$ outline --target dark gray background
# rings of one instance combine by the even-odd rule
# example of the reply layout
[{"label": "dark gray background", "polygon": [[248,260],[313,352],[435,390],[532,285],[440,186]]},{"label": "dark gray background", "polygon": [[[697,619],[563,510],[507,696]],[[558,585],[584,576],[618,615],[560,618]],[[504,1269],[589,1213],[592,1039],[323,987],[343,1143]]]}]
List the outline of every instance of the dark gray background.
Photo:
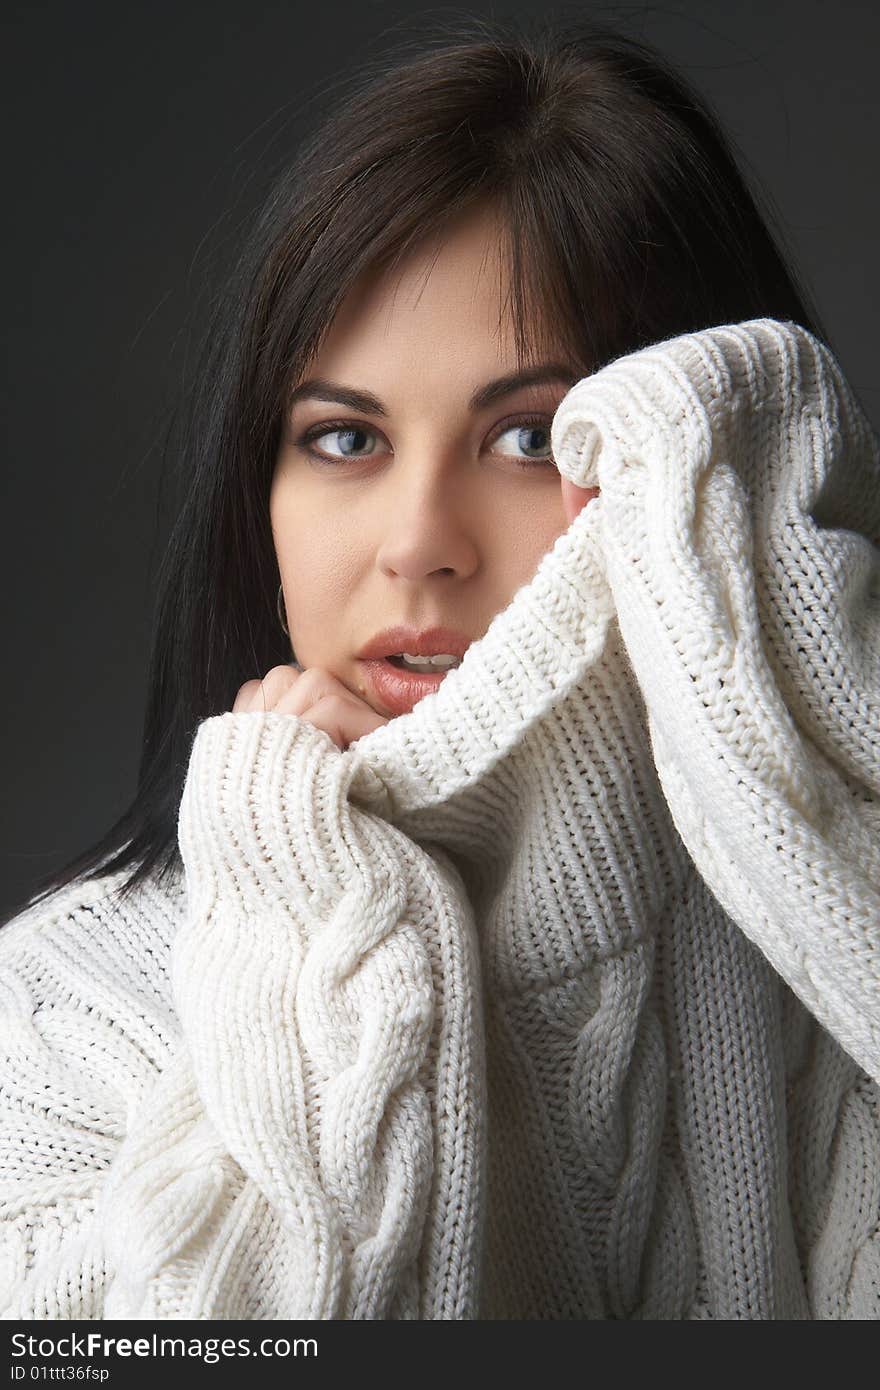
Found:
[{"label": "dark gray background", "polygon": [[[234,245],[240,223],[265,190],[269,167],[292,145],[317,86],[402,32],[415,33],[413,17],[533,13],[538,0],[503,6],[289,0],[285,3],[8,4],[4,75],[7,271],[5,290],[7,447],[2,507],[5,617],[2,730],[5,781],[0,831],[0,913],[22,899],[39,878],[94,842],[125,807],[134,791],[145,697],[152,592],[151,569],[166,534],[167,518],[157,504],[161,437],[211,285]],[[877,49],[880,9],[875,3],[738,3],[690,0],[676,5],[593,5],[592,12],[661,47],[711,101],[739,152],[746,177],[770,198],[789,246],[815,296],[840,362],[877,427],[880,411],[875,332],[878,306]]]}]

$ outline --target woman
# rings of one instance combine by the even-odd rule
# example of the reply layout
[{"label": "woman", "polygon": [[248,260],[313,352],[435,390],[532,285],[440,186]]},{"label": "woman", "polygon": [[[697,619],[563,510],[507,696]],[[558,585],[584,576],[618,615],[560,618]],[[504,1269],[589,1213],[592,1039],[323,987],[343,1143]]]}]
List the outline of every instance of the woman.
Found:
[{"label": "woman", "polygon": [[369,1318],[876,1317],[880,1137],[878,1133],[876,620],[877,446],[707,110],[653,52],[602,29],[578,27],[522,39],[482,30],[374,74],[309,141],[258,219],[208,350],[188,441],[192,478],[163,574],[139,794],[126,817],[0,935],[3,974],[5,1310],[27,1317]]}]

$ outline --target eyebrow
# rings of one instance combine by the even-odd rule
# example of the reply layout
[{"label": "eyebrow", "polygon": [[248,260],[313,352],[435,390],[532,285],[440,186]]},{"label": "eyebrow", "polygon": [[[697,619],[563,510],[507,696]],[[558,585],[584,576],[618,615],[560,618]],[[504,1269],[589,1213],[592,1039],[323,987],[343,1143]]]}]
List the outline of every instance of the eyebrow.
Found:
[{"label": "eyebrow", "polygon": [[[549,362],[505,375],[475,390],[469,399],[469,408],[473,411],[481,410],[519,389],[555,381],[573,385],[579,378],[579,373],[569,365],[557,362]],[[353,388],[322,378],[315,378],[303,382],[290,393],[288,408],[304,398],[344,404],[352,409],[384,417],[390,414],[379,398],[370,392]]]}]

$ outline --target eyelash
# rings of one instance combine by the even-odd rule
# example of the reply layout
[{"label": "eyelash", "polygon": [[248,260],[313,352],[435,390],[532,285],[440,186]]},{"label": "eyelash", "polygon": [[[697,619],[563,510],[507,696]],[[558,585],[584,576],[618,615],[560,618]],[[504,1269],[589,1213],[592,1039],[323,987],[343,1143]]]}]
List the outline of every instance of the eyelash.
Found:
[{"label": "eyelash", "polygon": [[[358,420],[333,420],[320,422],[306,429],[295,442],[297,447],[305,448],[312,458],[331,467],[338,466],[346,462],[356,462],[360,458],[370,458],[369,454],[348,458],[325,455],[308,447],[314,440],[327,434],[349,430],[363,430],[370,433],[382,433]],[[496,439],[516,427],[523,428],[531,426],[549,428],[551,418],[546,415],[525,415],[511,418],[502,422],[495,435]],[[531,471],[549,464],[556,467],[552,455],[531,459],[506,454],[522,471]]]}]

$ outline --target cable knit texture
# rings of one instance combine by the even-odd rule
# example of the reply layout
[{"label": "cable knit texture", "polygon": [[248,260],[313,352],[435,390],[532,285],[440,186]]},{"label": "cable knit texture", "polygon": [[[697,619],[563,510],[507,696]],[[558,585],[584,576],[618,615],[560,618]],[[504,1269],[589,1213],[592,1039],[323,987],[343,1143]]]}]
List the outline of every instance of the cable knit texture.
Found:
[{"label": "cable knit texture", "polygon": [[831,353],[800,326],[761,318],[672,338],[618,359],[570,389],[553,419],[553,452],[563,477],[600,489],[436,693],[343,751],[301,718],[275,713],[219,713],[197,727],[179,814],[182,873],[118,903],[119,876],[70,887],[22,913],[0,933],[0,1304],[6,1316],[63,1319],[877,1318],[880,1314],[880,466],[878,442]]}]

